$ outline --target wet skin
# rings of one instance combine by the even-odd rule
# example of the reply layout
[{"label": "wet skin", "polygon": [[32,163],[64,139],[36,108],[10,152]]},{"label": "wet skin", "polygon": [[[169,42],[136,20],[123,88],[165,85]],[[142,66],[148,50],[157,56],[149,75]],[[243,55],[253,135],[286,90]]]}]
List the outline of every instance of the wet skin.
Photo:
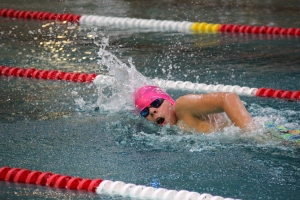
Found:
[{"label": "wet skin", "polygon": [[[233,124],[245,130],[249,129],[252,125],[252,119],[250,115],[240,100],[239,96],[233,93],[212,93],[208,94],[202,94],[198,95],[192,94],[183,96],[176,100],[176,105],[171,105],[168,101],[164,101],[162,105],[158,108],[149,107],[149,114],[147,117],[148,120],[162,126],[166,124],[177,125],[181,128],[186,130],[193,129],[200,132],[208,133],[223,129],[224,127],[229,126]],[[224,115],[220,115],[220,113],[226,113],[226,114],[230,120],[229,121],[224,118]]]}]

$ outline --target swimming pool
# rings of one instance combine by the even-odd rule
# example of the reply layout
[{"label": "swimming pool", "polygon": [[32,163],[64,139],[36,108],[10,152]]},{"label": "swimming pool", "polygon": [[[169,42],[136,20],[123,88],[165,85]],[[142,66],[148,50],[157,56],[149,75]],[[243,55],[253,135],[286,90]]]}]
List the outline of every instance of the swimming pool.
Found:
[{"label": "swimming pool", "polygon": [[[242,199],[298,199],[300,168],[299,147],[286,144],[264,137],[262,130],[246,136],[240,135],[239,130],[231,127],[223,132],[210,135],[184,135],[174,127],[161,129],[137,117],[131,109],[127,94],[123,90],[128,82],[123,76],[129,70],[119,71],[120,79],[113,87],[104,88],[100,97],[97,86],[92,85],[58,81],[48,81],[7,77],[0,77],[0,120],[1,124],[0,139],[1,149],[0,166],[20,167],[35,170],[48,171],[75,176],[116,180],[144,185],[157,184],[161,187],[178,190],[182,189],[226,197]],[[300,82],[299,37],[274,35],[226,34],[196,34],[133,29],[121,29],[114,27],[87,27],[50,21],[18,20],[0,17],[0,47],[1,53],[0,64],[27,68],[32,67],[39,69],[57,69],[67,71],[77,71],[107,75],[109,70],[98,63],[104,60],[97,55],[100,49],[95,43],[109,41],[106,50],[129,66],[128,59],[131,58],[136,69],[146,77],[168,80],[177,80],[211,84],[237,85],[252,87],[267,87],[290,90],[299,90]],[[4,1],[1,7],[26,10],[36,10],[108,16],[184,21],[205,21],[209,23],[223,23],[265,25],[271,25],[283,27],[300,27],[298,16],[300,8],[297,1],[273,1],[264,2],[254,1],[245,3],[241,1],[188,1],[184,3],[176,1],[154,1],[150,3],[142,1],[69,1],[45,2],[41,5],[39,1],[21,2]],[[247,97],[240,97],[258,124],[272,120],[279,125],[300,127],[300,103],[274,99]],[[41,199],[124,199],[118,197],[20,184],[0,181],[0,198]],[[107,97],[114,94],[121,95],[123,101],[109,108],[111,99]],[[169,90],[175,98],[187,92],[180,90]],[[113,63],[111,68],[118,69],[118,65]]]}]

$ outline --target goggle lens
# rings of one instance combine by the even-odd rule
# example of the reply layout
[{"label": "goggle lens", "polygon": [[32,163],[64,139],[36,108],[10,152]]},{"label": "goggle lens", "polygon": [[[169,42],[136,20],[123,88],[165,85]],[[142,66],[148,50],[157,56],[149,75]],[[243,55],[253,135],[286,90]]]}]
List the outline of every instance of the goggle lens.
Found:
[{"label": "goggle lens", "polygon": [[140,113],[141,116],[146,118],[149,114],[150,111],[149,110],[150,107],[159,108],[164,101],[164,99],[160,98],[161,99],[157,99],[152,102],[149,106],[143,109]]}]

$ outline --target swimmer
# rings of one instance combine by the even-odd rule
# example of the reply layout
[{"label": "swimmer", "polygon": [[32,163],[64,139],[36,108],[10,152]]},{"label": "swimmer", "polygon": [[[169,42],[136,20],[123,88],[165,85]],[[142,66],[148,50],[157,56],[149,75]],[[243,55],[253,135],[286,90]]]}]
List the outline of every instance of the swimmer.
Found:
[{"label": "swimmer", "polygon": [[250,130],[252,123],[252,118],[241,101],[238,95],[234,93],[224,92],[220,92],[205,94],[190,94],[179,97],[175,102],[172,97],[160,88],[156,86],[146,85],[135,91],[134,98],[135,107],[143,118],[144,117],[150,121],[162,126],[167,124],[171,125],[177,125],[182,129],[190,131],[194,130],[205,133],[209,133],[224,129],[226,127],[233,125],[245,130]]}]

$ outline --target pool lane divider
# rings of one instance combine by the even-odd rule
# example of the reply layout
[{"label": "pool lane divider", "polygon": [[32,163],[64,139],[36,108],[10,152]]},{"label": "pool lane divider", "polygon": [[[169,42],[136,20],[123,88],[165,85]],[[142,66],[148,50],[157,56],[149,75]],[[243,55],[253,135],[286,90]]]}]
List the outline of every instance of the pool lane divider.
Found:
[{"label": "pool lane divider", "polygon": [[96,189],[103,180],[101,179],[84,179],[77,177],[73,177],[65,175],[51,173],[51,172],[32,171],[27,169],[16,168],[12,168],[5,166],[0,169],[0,180],[5,181],[23,183],[30,184],[34,184],[42,186],[54,187],[59,188],[64,188],[72,190],[85,190],[91,192],[95,192]]},{"label": "pool lane divider", "polygon": [[76,73],[77,72],[67,72],[55,70],[38,70],[34,68],[30,68],[26,69],[27,68],[21,68],[5,66],[0,66],[0,75],[5,76],[10,76],[23,77],[39,79],[58,80],[68,81],[79,82],[85,82],[89,83],[93,81],[97,74]]},{"label": "pool lane divider", "polygon": [[133,197],[141,199],[151,199],[174,200],[234,200],[231,198],[224,198],[220,196],[213,196],[209,194],[204,193],[200,194],[196,192],[190,192],[186,190],[182,190],[178,191],[174,190],[168,190],[163,188],[159,188],[149,187],[141,185],[137,185],[129,183],[127,184],[121,181],[114,181],[99,179],[85,179],[78,177],[72,177],[67,175],[57,174],[49,172],[33,171],[27,169],[17,168],[11,168],[7,166],[0,167],[0,181],[14,182],[18,183],[33,184],[37,185],[63,189],[76,190],[86,191],[91,192],[96,192],[97,194],[116,195],[120,195],[126,197]]},{"label": "pool lane divider", "polygon": [[[283,89],[276,90],[272,88],[257,88],[241,87],[237,85],[221,85],[223,84],[213,85],[201,83],[194,83],[187,81],[186,82],[180,81],[175,81],[156,79],[152,80],[159,86],[166,89],[173,89],[178,90],[178,89],[191,91],[192,92],[232,92],[242,96],[251,96],[271,98],[278,98],[290,100],[300,100],[300,90],[295,91],[287,90],[281,90]],[[56,70],[40,70],[33,68],[22,68],[7,66],[0,66],[0,76],[9,76],[29,78],[49,80],[59,81],[57,80],[65,81],[87,83],[107,83],[113,81],[113,77],[103,75],[99,75],[92,73],[91,74],[74,72],[67,72]]]},{"label": "pool lane divider", "polygon": [[10,9],[0,8],[0,16],[5,17],[19,19],[46,20],[66,21],[71,22],[79,23],[80,25],[97,26],[113,26],[119,28],[131,28],[154,29],[164,31],[194,32],[209,33],[222,33],[227,32],[236,33],[259,34],[286,35],[296,36],[300,36],[300,28],[287,28],[267,26],[253,26],[249,25],[229,24],[215,24],[203,22],[192,22],[184,21],[180,22],[178,21],[147,19],[128,18],[128,17],[123,18],[117,17],[111,17],[92,15],[79,15],[67,13],[65,14],[37,11],[27,11]]}]

